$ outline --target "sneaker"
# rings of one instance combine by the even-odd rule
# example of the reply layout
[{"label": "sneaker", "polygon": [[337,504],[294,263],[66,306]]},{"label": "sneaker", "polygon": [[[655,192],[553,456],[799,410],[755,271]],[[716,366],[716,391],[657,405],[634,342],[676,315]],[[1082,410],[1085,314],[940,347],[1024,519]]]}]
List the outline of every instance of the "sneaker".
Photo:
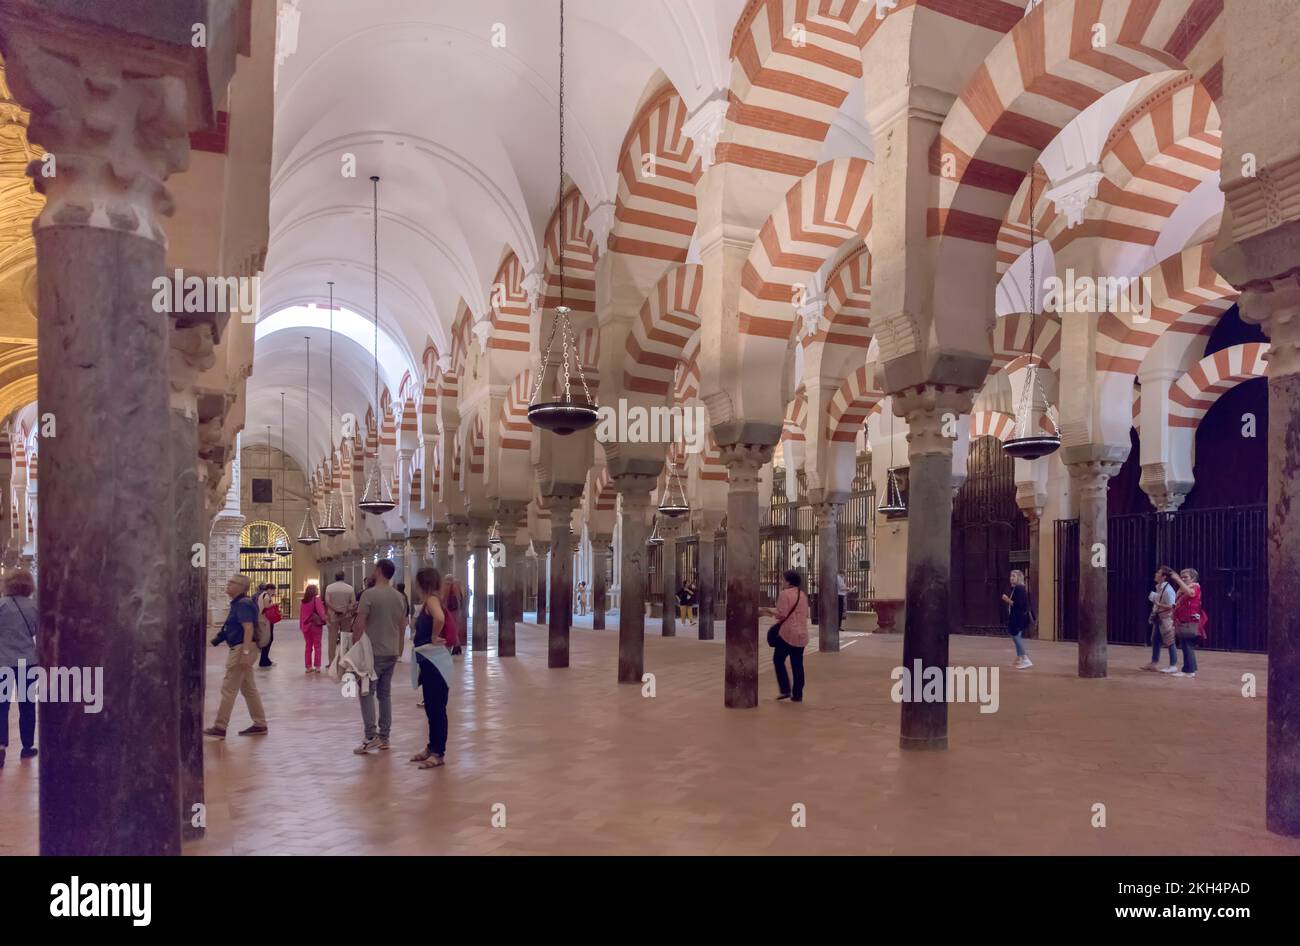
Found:
[{"label": "sneaker", "polygon": [[791,695],[787,693],[778,695],[776,699],[778,701],[782,701],[790,699]]},{"label": "sneaker", "polygon": [[795,696],[791,698],[791,702],[798,703],[803,703],[803,696]]},{"label": "sneaker", "polygon": [[226,730],[215,726],[207,728],[203,731],[205,735],[224,739],[226,736]]},{"label": "sneaker", "polygon": [[390,749],[390,743],[388,737],[380,737],[379,742],[378,749],[385,751]]},{"label": "sneaker", "polygon": [[1015,669],[1027,669],[1033,666],[1032,661],[1026,655],[1016,660]]},{"label": "sneaker", "polygon": [[412,762],[422,762],[428,759],[433,753],[426,747],[425,749],[411,757],[409,761]]},{"label": "sneaker", "polygon": [[1140,670],[1153,672],[1159,670],[1159,666],[1156,662],[1152,662],[1143,665],[1138,668]]},{"label": "sneaker", "polygon": [[426,705],[425,704],[423,700],[417,702],[417,704],[416,704],[418,708],[422,708]]},{"label": "sneaker", "polygon": [[1181,671],[1179,671],[1174,674],[1175,677],[1186,677],[1195,678],[1198,674],[1194,671],[1189,673]]},{"label": "sneaker", "polygon": [[445,764],[443,755],[431,754],[425,760],[421,761],[418,767],[421,769],[426,769],[443,766]]},{"label": "sneaker", "polygon": [[34,747],[29,747],[21,749],[20,753],[20,759],[27,759],[35,757],[38,753],[38,749]]},{"label": "sneaker", "polygon": [[261,735],[268,734],[269,730],[267,726],[254,724],[243,730],[239,731],[238,735],[242,736]]},{"label": "sneaker", "polygon": [[1158,670],[1158,672],[1168,674],[1173,674],[1178,672],[1177,667],[1171,666],[1167,667],[1163,667]]},{"label": "sneaker", "polygon": [[353,750],[354,754],[361,755],[367,754],[370,750],[378,748],[380,743],[379,737],[375,736],[367,739],[359,746]]}]

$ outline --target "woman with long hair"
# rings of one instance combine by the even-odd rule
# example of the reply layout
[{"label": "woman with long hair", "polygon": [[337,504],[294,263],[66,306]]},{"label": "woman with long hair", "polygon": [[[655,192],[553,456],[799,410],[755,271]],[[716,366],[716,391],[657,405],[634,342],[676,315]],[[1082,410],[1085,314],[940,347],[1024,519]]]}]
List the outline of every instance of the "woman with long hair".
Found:
[{"label": "woman with long hair", "polygon": [[299,617],[300,629],[304,637],[305,645],[305,673],[320,673],[323,630],[327,621],[327,616],[323,601],[315,584],[309,584],[305,590],[300,608]]},{"label": "woman with long hair", "polygon": [[1026,669],[1033,666],[1023,642],[1023,636],[1032,625],[1024,573],[1017,569],[1010,572],[1010,590],[1001,596],[1003,602],[1008,608],[1006,629],[1013,641],[1017,655],[1014,667],[1018,669]]},{"label": "woman with long hair", "polygon": [[416,682],[422,692],[429,733],[426,747],[410,759],[423,769],[444,765],[448,728],[447,708],[452,664],[446,632],[446,616],[439,595],[444,580],[435,568],[423,568],[416,574],[416,581],[423,599],[415,624],[413,650],[416,667]]}]

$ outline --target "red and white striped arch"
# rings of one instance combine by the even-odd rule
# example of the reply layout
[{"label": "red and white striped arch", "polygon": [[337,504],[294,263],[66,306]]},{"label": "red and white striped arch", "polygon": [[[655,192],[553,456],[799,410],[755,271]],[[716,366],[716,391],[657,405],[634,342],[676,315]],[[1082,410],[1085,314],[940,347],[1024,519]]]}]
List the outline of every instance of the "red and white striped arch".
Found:
[{"label": "red and white striped arch", "polygon": [[527,418],[527,410],[533,382],[531,369],[524,369],[515,377],[502,403],[500,421],[500,448],[503,452],[502,463],[508,462],[506,451],[518,452],[518,456],[512,458],[518,462],[528,463],[532,440],[532,427]]},{"label": "red and white striped arch", "polygon": [[805,441],[805,428],[808,412],[808,401],[804,387],[802,383],[797,389],[794,396],[787,406],[783,422],[781,440],[801,443]]},{"label": "red and white striped arch", "polygon": [[684,263],[696,223],[695,187],[701,174],[701,163],[690,138],[682,131],[688,109],[672,84],[665,82],[648,100],[633,121],[623,143],[618,171],[619,179],[609,251],[671,264]]},{"label": "red and white striped arch", "polygon": [[473,317],[468,305],[462,299],[458,304],[456,317],[453,323],[451,346],[451,373],[458,377],[463,372],[472,339],[471,329]]},{"label": "red and white striped arch", "polygon": [[1169,427],[1195,428],[1219,397],[1242,382],[1268,376],[1266,355],[1270,347],[1268,343],[1255,342],[1234,345],[1207,356],[1197,363],[1170,388]]},{"label": "red and white striped arch", "polygon": [[1037,360],[1053,370],[1058,370],[1061,342],[1061,327],[1060,316],[1053,313],[1043,313],[1033,317],[1027,313],[1013,313],[998,318],[995,323],[993,339],[993,358],[989,371],[990,376],[1001,370],[1014,370],[1013,364],[1030,355],[1036,356]]},{"label": "red and white striped arch", "polygon": [[[996,46],[970,79],[944,121],[930,157],[936,188],[927,226],[931,235],[993,245],[1011,200],[1040,153],[1076,115],[1107,92],[1143,75],[1188,70],[1217,98],[1221,91],[1224,32],[1221,0],[1049,0],[1026,13]],[[1093,46],[1099,30],[1105,33],[1105,45]]]},{"label": "red and white striped arch", "polygon": [[697,336],[700,325],[698,309],[703,283],[703,266],[683,263],[668,270],[647,297],[627,338],[623,385],[628,390],[666,398],[671,389],[676,371],[691,340]]},{"label": "red and white striped arch", "polygon": [[699,476],[702,481],[726,483],[728,479],[727,469],[722,460],[720,450],[712,431],[708,431],[705,440],[705,447],[701,455],[701,460]]},{"label": "red and white striped arch", "polygon": [[683,405],[699,396],[701,377],[699,362],[700,337],[698,332],[691,336],[683,350],[679,363],[674,373],[673,388],[673,399],[674,403]]},{"label": "red and white striped arch", "polygon": [[969,436],[972,441],[981,436],[992,436],[1004,442],[1011,434],[1015,425],[1015,420],[1012,414],[998,411],[974,411],[971,416]]},{"label": "red and white striped arch", "polygon": [[595,271],[597,252],[593,236],[587,225],[589,209],[578,188],[570,187],[554,211],[545,229],[542,297],[544,308],[552,310],[561,303],[559,264],[562,257],[564,265],[564,303],[578,316],[595,313]]},{"label": "red and white striped arch", "polygon": [[[871,162],[856,157],[838,159],[815,167],[789,191],[784,201],[764,223],[742,271],[739,326],[743,358],[747,338],[780,341],[780,356],[796,325],[799,288],[809,286],[815,273],[846,240],[858,235],[866,242],[870,235],[872,202],[868,179]],[[760,375],[773,365],[760,365]]]},{"label": "red and white striped arch", "polygon": [[614,512],[618,495],[607,467],[601,467],[595,475],[594,483],[590,494],[594,499],[594,508],[596,512]]},{"label": "red and white striped arch", "polygon": [[1150,320],[1141,319],[1140,313],[1107,312],[1099,318],[1096,351],[1096,368],[1100,371],[1131,375],[1136,373],[1149,350],[1167,330],[1205,335],[1212,331],[1222,314],[1235,303],[1238,292],[1212,268],[1213,243],[1208,241],[1191,247],[1159,263],[1142,278],[1150,280]]},{"label": "red and white striped arch", "polygon": [[871,311],[871,260],[869,252],[865,246],[846,256],[831,272],[825,285],[827,328],[803,339],[805,346],[815,340],[865,351],[869,347],[873,331],[870,321]]},{"label": "red and white striped arch", "polygon": [[847,377],[836,391],[827,407],[827,429],[828,439],[833,442],[854,442],[873,408],[879,404],[885,393],[873,384],[874,371],[870,365],[863,365]]},{"label": "red and white striped arch", "polygon": [[525,352],[529,350],[531,308],[528,295],[523,284],[527,274],[515,253],[511,250],[503,261],[493,280],[490,296],[492,334],[488,343],[489,350],[503,350]]}]

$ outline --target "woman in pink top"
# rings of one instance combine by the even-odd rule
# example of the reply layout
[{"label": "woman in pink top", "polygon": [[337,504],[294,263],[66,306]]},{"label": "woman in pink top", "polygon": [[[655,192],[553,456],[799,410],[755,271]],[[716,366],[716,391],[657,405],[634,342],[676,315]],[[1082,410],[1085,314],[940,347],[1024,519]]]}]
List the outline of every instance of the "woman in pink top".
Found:
[{"label": "woman in pink top", "polygon": [[[802,702],[804,683],[803,653],[809,638],[808,630],[809,606],[807,597],[802,590],[802,576],[795,570],[785,572],[787,587],[782,590],[777,599],[774,615],[780,623],[777,642],[774,650],[773,659],[779,691],[778,700],[791,699],[795,702]],[[785,667],[787,656],[790,662],[793,675],[793,690]]]},{"label": "woman in pink top", "polygon": [[322,632],[327,620],[325,608],[316,585],[308,585],[301,603],[299,618],[300,627],[305,641],[305,657],[306,673],[320,673]]}]

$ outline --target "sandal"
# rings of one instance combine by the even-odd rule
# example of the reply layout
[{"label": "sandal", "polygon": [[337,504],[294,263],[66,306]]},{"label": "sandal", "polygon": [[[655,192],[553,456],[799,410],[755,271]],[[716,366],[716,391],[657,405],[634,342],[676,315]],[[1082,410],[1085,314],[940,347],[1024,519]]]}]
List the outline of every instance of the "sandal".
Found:
[{"label": "sandal", "polygon": [[409,762],[423,762],[429,758],[432,754],[430,750],[426,748],[410,758]]},{"label": "sandal", "polygon": [[443,756],[431,754],[426,759],[419,764],[419,769],[427,769],[442,766],[445,764]]}]

